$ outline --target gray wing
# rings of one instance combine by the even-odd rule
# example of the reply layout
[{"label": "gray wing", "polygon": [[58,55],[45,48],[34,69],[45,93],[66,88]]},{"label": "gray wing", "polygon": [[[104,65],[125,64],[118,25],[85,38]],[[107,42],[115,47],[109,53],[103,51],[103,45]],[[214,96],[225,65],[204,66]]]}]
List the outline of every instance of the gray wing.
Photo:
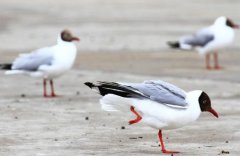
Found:
[{"label": "gray wing", "polygon": [[210,31],[208,28],[204,28],[206,29],[203,29],[199,31],[194,34],[189,36],[185,36],[181,39],[180,40],[181,43],[188,44],[194,46],[200,46],[202,47],[206,45],[210,42],[214,40],[214,34],[211,32]]},{"label": "gray wing", "polygon": [[18,58],[17,57],[13,63],[12,68],[14,70],[22,70],[31,71],[35,71],[40,67],[38,66],[45,65],[51,65],[53,58],[53,52],[51,48],[47,47],[46,48],[42,48],[32,52],[33,53],[25,54],[21,54]]},{"label": "gray wing", "polygon": [[188,106],[185,100],[186,96],[186,92],[183,90],[169,83],[162,81],[158,80],[158,81],[151,80],[149,81],[144,81],[144,83],[140,84],[134,84],[130,86],[134,88],[135,88],[145,95],[149,97],[152,100],[162,104],[177,106],[182,107]]}]

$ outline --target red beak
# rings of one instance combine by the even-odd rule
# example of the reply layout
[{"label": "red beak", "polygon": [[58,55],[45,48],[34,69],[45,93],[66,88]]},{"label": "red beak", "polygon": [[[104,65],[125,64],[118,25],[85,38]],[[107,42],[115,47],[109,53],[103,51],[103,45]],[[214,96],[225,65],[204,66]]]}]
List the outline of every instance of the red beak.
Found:
[{"label": "red beak", "polygon": [[211,108],[207,111],[213,114],[217,119],[218,117],[218,113],[212,108]]},{"label": "red beak", "polygon": [[232,28],[239,29],[240,27],[239,25],[238,25],[234,25],[234,27]]},{"label": "red beak", "polygon": [[72,37],[72,41],[79,41],[81,40],[77,37]]}]

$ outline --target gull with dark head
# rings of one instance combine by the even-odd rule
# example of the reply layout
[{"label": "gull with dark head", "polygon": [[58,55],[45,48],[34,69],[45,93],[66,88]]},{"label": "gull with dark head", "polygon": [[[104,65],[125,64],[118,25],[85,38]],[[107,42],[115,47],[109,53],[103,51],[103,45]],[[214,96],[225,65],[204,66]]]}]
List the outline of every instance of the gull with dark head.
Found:
[{"label": "gull with dark head", "polygon": [[[79,41],[79,38],[72,35],[72,33],[68,30],[63,30],[58,36],[56,45],[50,47],[46,47],[35,50],[30,53],[24,54],[20,54],[13,62],[13,63],[4,64],[0,64],[0,69],[8,70],[4,73],[8,75],[13,74],[24,74],[29,75],[33,77],[39,77],[43,78],[43,80],[44,94],[43,92],[44,97],[54,97],[56,96],[54,89],[53,83],[53,79],[58,77],[60,76],[69,70],[70,70],[73,65],[74,62],[76,57],[77,49],[73,41]],[[47,88],[46,88],[48,79],[50,81],[51,89],[51,95],[49,96],[47,94]]]},{"label": "gull with dark head", "polygon": [[206,57],[206,68],[208,69],[212,69],[211,65],[210,64],[210,54],[213,53],[214,59],[214,68],[217,69],[222,69],[219,65],[218,58],[218,51],[232,44],[233,41],[235,36],[234,29],[240,28],[239,27],[239,25],[235,24],[232,20],[224,16],[223,16],[216,19],[213,25],[210,26],[202,29],[191,35],[184,36],[182,37],[177,41],[170,41],[169,40],[168,45],[173,48],[177,48],[185,50],[190,50],[194,48],[196,48],[198,52]]},{"label": "gull with dark head", "polygon": [[179,152],[166,150],[164,144],[162,136],[162,130],[166,130],[179,128],[189,124],[199,118],[201,112],[209,112],[218,118],[218,113],[213,109],[211,105],[211,101],[209,97],[204,91],[198,90],[187,92],[169,83],[162,81],[149,80],[142,83],[126,83],[104,82],[99,82],[95,83],[87,82],[84,84],[92,89],[97,90],[103,97],[99,100],[103,110],[108,111],[117,111],[121,110],[125,112],[129,110],[136,115],[135,119],[129,121],[129,124],[135,124],[139,122],[142,122],[154,128],[159,130],[158,134],[161,146],[162,153],[177,153]]}]

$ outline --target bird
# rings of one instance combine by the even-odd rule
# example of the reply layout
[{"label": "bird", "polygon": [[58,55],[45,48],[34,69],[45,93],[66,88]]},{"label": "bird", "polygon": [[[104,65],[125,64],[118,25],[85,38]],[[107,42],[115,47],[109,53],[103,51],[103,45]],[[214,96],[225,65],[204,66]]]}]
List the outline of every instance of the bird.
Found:
[{"label": "bird", "polygon": [[[171,48],[187,50],[196,49],[200,55],[205,55],[206,69],[217,69],[215,70],[222,69],[222,68],[219,64],[218,58],[218,54],[219,50],[220,50],[230,45],[231,45],[234,40],[235,35],[234,30],[239,28],[239,25],[235,24],[231,19],[224,16],[220,16],[222,17],[218,17],[212,25],[199,30],[191,35],[187,35],[182,37],[177,41],[168,41],[167,43]],[[210,62],[210,54],[212,54],[213,52],[214,62],[214,67],[211,67]]]},{"label": "bird", "polygon": [[[6,70],[5,75],[20,74],[28,75],[32,77],[38,77],[43,78],[43,97],[55,97],[57,96],[54,89],[53,79],[57,78],[69,70],[70,70],[74,63],[76,57],[77,49],[73,41],[81,41],[78,37],[73,36],[69,30],[65,29],[66,30],[61,31],[57,38],[57,44],[52,46],[40,48],[29,53],[25,53],[21,54],[11,63],[0,64],[0,69]],[[49,96],[47,93],[47,81],[51,82],[50,83],[51,89],[51,93]]]},{"label": "bird", "polygon": [[135,124],[141,121],[142,122],[153,128],[158,129],[158,135],[161,146],[161,152],[169,154],[180,153],[176,151],[166,150],[163,140],[162,134],[162,130],[169,130],[179,128],[188,124],[198,119],[201,113],[206,111],[211,113],[218,118],[218,114],[212,107],[210,98],[205,92],[201,90],[197,90],[186,92],[178,87],[174,85],[164,81],[160,80],[147,80],[141,83],[127,83],[111,82],[99,81],[95,83],[89,82],[84,82],[88,87],[99,92],[102,97],[100,100],[100,103],[103,110],[108,111],[121,111],[125,112],[130,110],[134,114],[136,115],[136,118],[132,120],[128,120],[130,125]]}]

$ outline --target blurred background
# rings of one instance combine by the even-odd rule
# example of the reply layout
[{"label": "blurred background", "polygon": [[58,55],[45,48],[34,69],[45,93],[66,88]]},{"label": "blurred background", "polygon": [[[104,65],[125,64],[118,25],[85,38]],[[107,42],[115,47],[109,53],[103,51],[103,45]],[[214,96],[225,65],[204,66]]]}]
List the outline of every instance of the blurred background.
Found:
[{"label": "blurred background", "polygon": [[[50,45],[55,43],[55,37],[62,29],[67,28],[71,30],[78,35],[82,39],[80,44],[77,45],[80,52],[97,51],[109,51],[113,52],[120,51],[134,51],[138,52],[145,51],[150,51],[165,52],[167,48],[165,42],[171,39],[176,39],[180,36],[187,33],[191,33],[201,28],[212,24],[217,17],[224,15],[232,19],[240,24],[240,17],[239,9],[240,1],[236,0],[203,0],[199,1],[189,0],[180,1],[176,0],[95,0],[73,0],[69,1],[61,0],[56,1],[52,0],[0,0],[0,36],[1,44],[0,51],[20,51],[29,50],[43,46]],[[237,37],[236,41],[230,49],[235,49],[240,47],[240,39]],[[236,36],[240,35],[239,31]]]},{"label": "blurred background", "polygon": [[[167,48],[166,42],[170,40],[177,40],[181,35],[190,34],[204,27],[211,25],[217,17],[225,15],[237,23],[240,23],[240,13],[239,9],[240,1],[236,0],[204,0],[200,1],[186,0],[180,2],[177,0],[115,0],[73,0],[69,1],[61,0],[56,1],[50,0],[0,0],[0,38],[1,44],[0,49],[0,53],[4,53],[4,58],[0,58],[0,62],[12,61],[18,53],[28,52],[41,47],[54,45],[58,34],[65,28],[69,29],[76,35],[81,38],[81,42],[77,43],[78,53],[78,57],[74,67],[84,70],[98,70],[133,73],[170,76],[175,76],[222,79],[234,80],[239,82],[238,77],[240,39],[239,37],[240,31],[236,30],[236,37],[233,45],[226,49],[222,50],[225,53],[220,54],[220,64],[228,70],[216,72],[207,72],[204,68],[204,57],[199,57],[195,51],[178,51]],[[197,70],[202,70],[203,74]]]}]

